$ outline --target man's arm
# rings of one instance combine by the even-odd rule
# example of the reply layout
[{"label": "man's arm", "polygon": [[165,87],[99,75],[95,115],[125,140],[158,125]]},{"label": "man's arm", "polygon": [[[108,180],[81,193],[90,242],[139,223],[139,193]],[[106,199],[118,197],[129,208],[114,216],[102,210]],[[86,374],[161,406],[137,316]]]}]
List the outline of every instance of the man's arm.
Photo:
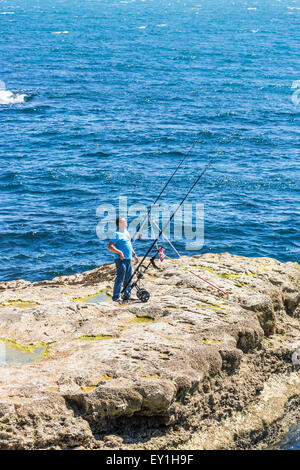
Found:
[{"label": "man's arm", "polygon": [[117,249],[114,244],[114,243],[110,241],[107,246],[108,250],[119,255],[121,260],[124,260],[124,255],[122,251]]},{"label": "man's arm", "polygon": [[136,265],[139,261],[138,256],[136,254],[133,248],[132,247],[132,251],[135,261]]}]

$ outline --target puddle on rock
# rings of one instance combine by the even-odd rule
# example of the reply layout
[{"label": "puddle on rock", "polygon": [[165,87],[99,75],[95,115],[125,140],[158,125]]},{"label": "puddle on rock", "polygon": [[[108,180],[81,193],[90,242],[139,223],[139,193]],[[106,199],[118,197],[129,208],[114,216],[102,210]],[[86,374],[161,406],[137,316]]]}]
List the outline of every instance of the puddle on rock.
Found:
[{"label": "puddle on rock", "polygon": [[81,297],[75,297],[70,300],[72,300],[78,302],[91,303],[95,303],[110,302],[111,300],[111,295],[108,294],[108,289],[105,289],[98,292]]},{"label": "puddle on rock", "polygon": [[47,357],[48,351],[48,345],[44,343],[36,344],[25,345],[21,345],[16,342],[8,340],[0,339],[0,367],[11,367],[16,366],[23,365],[37,361]]},{"label": "puddle on rock", "polygon": [[111,301],[111,297],[108,293],[108,291],[106,288],[105,290],[95,296],[89,298],[86,302],[89,303],[109,302]]}]

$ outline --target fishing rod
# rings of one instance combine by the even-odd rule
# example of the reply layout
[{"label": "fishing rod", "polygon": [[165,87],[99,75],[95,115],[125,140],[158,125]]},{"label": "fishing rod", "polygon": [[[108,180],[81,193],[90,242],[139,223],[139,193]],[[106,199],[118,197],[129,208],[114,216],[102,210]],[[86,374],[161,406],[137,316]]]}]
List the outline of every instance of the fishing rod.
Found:
[{"label": "fishing rod", "polygon": [[[202,277],[201,276],[190,269],[187,268],[180,263],[171,258],[167,255],[163,253],[163,255],[162,256],[167,258],[173,263],[177,265],[186,271],[198,278],[212,287],[216,289],[224,295],[228,295],[228,293],[221,289],[219,287],[207,280]],[[165,249],[161,248],[159,249],[165,251],[163,250]]]},{"label": "fishing rod", "polygon": [[[208,162],[204,168],[194,182],[184,197],[173,212],[169,219],[162,228],[154,241],[147,251],[143,258],[134,271],[132,275],[125,285],[122,290],[122,294],[124,294],[130,285],[131,290],[134,286],[137,290],[137,296],[142,302],[146,302],[150,299],[150,294],[146,289],[139,287],[139,282],[143,276],[145,272],[151,264],[155,267],[154,260],[156,257],[157,253],[150,258],[149,264],[145,267],[143,272],[139,272],[140,268],[142,267],[144,262],[160,238],[166,228],[171,222],[180,208],[203,176],[212,164],[214,160],[220,152],[217,152]],[[137,279],[133,284],[132,281],[137,274]]]},{"label": "fishing rod", "polygon": [[165,184],[156,198],[154,202],[149,209],[142,223],[133,235],[132,240],[135,240],[135,236],[140,232],[145,224],[146,220],[150,217],[151,212],[153,208],[167,188],[174,177],[180,168],[191,153],[197,144],[200,140],[201,136],[201,132],[200,131],[198,136],[195,140],[192,145],[184,156],[183,158],[170,176],[168,180]]}]

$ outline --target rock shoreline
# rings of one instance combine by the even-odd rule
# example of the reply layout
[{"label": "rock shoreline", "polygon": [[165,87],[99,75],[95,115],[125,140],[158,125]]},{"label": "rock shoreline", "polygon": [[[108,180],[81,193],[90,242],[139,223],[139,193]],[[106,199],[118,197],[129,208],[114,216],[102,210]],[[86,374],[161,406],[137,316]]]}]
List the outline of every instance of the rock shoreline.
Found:
[{"label": "rock shoreline", "polygon": [[113,304],[110,297],[114,273],[114,265],[106,265],[89,272],[32,283],[22,280],[0,283],[0,343],[28,353],[43,347],[42,358],[30,363],[0,367],[0,449],[63,449],[72,448],[95,449],[234,449],[265,448],[277,441],[299,415],[300,389],[300,374],[292,363],[292,354],[300,345],[300,266],[296,263],[282,263],[270,258],[251,258],[222,254],[207,254],[183,257],[181,262],[228,293],[224,296],[194,276],[166,260],[159,265],[159,272],[151,268],[145,277],[145,286],[151,293],[151,300],[145,305],[137,301],[123,305]]}]

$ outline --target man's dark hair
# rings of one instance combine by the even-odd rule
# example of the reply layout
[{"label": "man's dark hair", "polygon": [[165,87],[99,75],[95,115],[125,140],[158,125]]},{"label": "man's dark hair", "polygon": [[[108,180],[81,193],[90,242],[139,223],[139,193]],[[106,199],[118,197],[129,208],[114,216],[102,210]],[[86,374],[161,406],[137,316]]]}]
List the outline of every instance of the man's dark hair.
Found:
[{"label": "man's dark hair", "polygon": [[119,229],[120,221],[122,219],[126,221],[125,217],[117,217],[115,221],[116,223],[117,228]]}]

